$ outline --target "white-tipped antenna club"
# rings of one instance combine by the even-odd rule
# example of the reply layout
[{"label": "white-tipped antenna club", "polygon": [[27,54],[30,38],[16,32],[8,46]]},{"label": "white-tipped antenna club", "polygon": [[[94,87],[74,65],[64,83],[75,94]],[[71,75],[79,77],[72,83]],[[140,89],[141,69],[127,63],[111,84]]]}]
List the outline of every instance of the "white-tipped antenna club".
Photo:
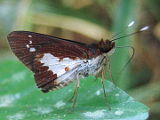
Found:
[{"label": "white-tipped antenna club", "polygon": [[140,31],[144,31],[149,29],[149,26],[146,26],[142,28],[141,27]]},{"label": "white-tipped antenna club", "polygon": [[130,27],[134,25],[135,21],[131,21],[128,25],[128,27]]},{"label": "white-tipped antenna club", "polygon": [[131,21],[128,25],[129,26],[124,27],[126,28],[122,31],[112,36],[112,38],[114,38],[124,32],[124,31],[125,30],[134,25],[135,23],[135,21]]},{"label": "white-tipped antenna club", "polygon": [[[125,37],[128,37],[137,33],[145,31],[149,29],[149,26],[146,26],[144,27],[139,30],[129,34],[116,38],[111,40],[111,41],[115,41]],[[134,21],[132,21],[128,26],[135,24],[134,23]]]}]

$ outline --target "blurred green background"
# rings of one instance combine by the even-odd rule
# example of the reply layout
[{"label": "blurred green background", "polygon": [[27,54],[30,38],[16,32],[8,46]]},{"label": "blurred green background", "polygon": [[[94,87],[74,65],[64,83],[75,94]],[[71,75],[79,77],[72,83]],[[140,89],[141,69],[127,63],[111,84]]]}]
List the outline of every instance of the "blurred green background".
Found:
[{"label": "blurred green background", "polygon": [[[17,30],[27,30],[47,34],[56,36],[68,39],[80,41],[81,42],[86,41],[90,43],[104,39],[110,39],[115,34],[121,32],[119,36],[127,34],[137,30],[144,26],[148,25],[150,26],[150,30],[135,35],[130,37],[123,38],[122,40],[116,41],[117,45],[123,46],[127,45],[134,46],[136,52],[134,57],[129,65],[125,69],[121,74],[119,73],[127,62],[127,61],[132,54],[131,50],[126,48],[118,49],[111,58],[111,69],[113,76],[115,82],[117,86],[126,91],[130,95],[137,100],[149,106],[150,110],[150,120],[160,120],[160,50],[160,4],[160,0],[91,0],[0,0],[0,68],[3,74],[3,76],[0,72],[0,83],[4,77],[13,70],[10,70],[9,66],[4,66],[4,61],[13,61],[17,60],[17,59],[10,50],[6,37],[9,32]],[[125,29],[128,24],[134,20],[135,24],[132,28]]]}]

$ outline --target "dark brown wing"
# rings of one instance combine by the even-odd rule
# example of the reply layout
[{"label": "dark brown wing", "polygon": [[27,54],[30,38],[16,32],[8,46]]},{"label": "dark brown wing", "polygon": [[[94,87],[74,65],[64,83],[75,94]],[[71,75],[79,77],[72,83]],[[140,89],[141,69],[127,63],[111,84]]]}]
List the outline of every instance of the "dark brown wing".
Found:
[{"label": "dark brown wing", "polygon": [[[68,57],[73,59],[77,59],[77,58],[81,59],[90,58],[97,56],[98,52],[95,53],[95,48],[91,48],[86,45],[85,44],[69,40],[56,37],[32,32],[24,31],[13,31],[15,32],[11,32],[8,36],[8,40],[11,48],[15,55],[30,69],[35,73],[35,79],[38,87],[42,89],[42,90],[42,91],[47,92],[52,88],[54,87],[53,81],[57,78],[57,75],[51,71],[48,70],[48,67],[45,66],[37,60],[40,58],[45,54],[43,53],[51,53],[52,55],[61,59]],[[46,86],[51,86],[46,89],[43,89],[47,87]]]}]

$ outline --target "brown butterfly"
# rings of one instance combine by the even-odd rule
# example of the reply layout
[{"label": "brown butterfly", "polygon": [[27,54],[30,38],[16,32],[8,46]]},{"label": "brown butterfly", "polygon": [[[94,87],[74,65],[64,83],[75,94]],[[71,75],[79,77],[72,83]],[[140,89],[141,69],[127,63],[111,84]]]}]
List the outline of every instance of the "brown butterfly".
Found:
[{"label": "brown butterfly", "polygon": [[106,41],[101,40],[100,42],[91,44],[82,43],[65,39],[47,35],[26,31],[13,31],[15,32],[11,32],[8,36],[8,40],[11,48],[14,54],[34,73],[35,80],[37,85],[43,92],[47,92],[51,90],[55,90],[59,88],[61,88],[67,85],[71,82],[75,80],[79,81],[78,82],[77,86],[79,86],[79,82],[80,79],[89,75],[95,75],[101,71],[107,60],[109,54],[113,53],[113,52],[115,48],[115,43],[114,41],[104,40]]}]

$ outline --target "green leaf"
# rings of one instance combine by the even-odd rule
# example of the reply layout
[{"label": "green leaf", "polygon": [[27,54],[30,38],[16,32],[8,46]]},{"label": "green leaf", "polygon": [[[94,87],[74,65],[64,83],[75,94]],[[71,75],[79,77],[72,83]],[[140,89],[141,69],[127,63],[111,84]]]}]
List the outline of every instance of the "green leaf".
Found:
[{"label": "green leaf", "polygon": [[26,120],[41,119],[45,120],[58,119],[98,119],[103,120],[101,119],[114,120],[142,120],[147,119],[148,115],[148,107],[136,101],[131,97],[123,91],[115,86],[109,81],[105,81],[105,85],[107,96],[107,106],[104,99],[102,87],[101,83],[101,79],[95,79],[95,77],[91,76],[87,78],[81,80],[81,86],[79,89],[78,100],[74,111],[71,111],[72,102],[69,102],[69,100],[73,94],[74,86],[75,88],[75,82],[62,89],[47,93],[43,93],[36,87],[32,73],[20,63],[12,60],[6,60],[4,61],[0,61],[0,84],[1,88],[0,97],[0,119],[5,120],[9,119],[10,120],[22,120],[20,119]]}]

